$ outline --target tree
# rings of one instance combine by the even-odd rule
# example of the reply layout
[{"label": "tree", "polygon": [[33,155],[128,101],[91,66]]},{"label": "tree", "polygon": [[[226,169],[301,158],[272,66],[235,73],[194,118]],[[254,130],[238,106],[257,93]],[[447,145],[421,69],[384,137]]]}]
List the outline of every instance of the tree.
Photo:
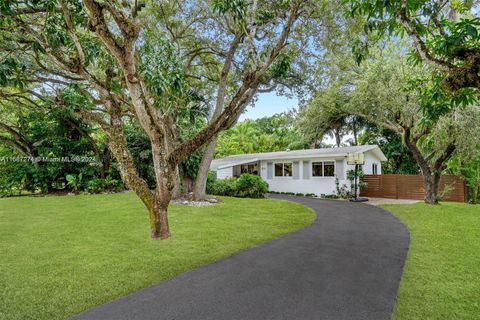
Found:
[{"label": "tree", "polygon": [[331,85],[333,86],[325,90],[319,91],[310,103],[310,106],[315,105],[315,107],[307,108],[303,109],[300,113],[299,118],[300,123],[299,127],[303,134],[313,142],[312,146],[315,147],[320,143],[321,143],[325,135],[327,135],[335,139],[335,143],[337,147],[340,147],[344,136],[347,132],[347,120],[348,114],[342,112],[342,107],[347,101],[347,97],[340,87],[335,85]]},{"label": "tree", "polygon": [[[178,180],[178,165],[202,146],[210,142],[219,132],[232,126],[236,121],[286,46],[288,38],[300,15],[304,13],[305,2],[296,0],[279,3],[213,1],[213,11],[206,19],[219,20],[229,33],[223,37],[232,49],[244,43],[248,53],[240,63],[246,67],[224,110],[205,127],[189,139],[182,141],[174,120],[175,114],[188,107],[190,85],[184,80],[188,71],[192,71],[190,63],[195,59],[179,60],[178,51],[167,35],[167,26],[142,2],[132,1],[113,1],[107,2],[92,0],[76,1],[61,0],[48,2],[28,1],[21,2],[1,1],[2,52],[15,52],[18,56],[12,61],[3,60],[6,71],[2,85],[21,87],[21,80],[37,83],[39,89],[46,85],[51,85],[58,94],[55,104],[63,106],[86,121],[94,123],[101,127],[108,137],[110,150],[117,160],[123,182],[137,194],[149,212],[152,239],[167,239],[170,235],[167,212],[174,188]],[[144,179],[139,176],[131,154],[128,149],[124,129],[124,118],[133,116],[150,140],[155,176],[156,187],[153,194]],[[260,37],[255,37],[259,25],[275,31]],[[227,72],[234,61],[227,52],[222,66]],[[213,29],[213,33],[222,31]]]},{"label": "tree", "polygon": [[[265,9],[269,7],[268,2],[254,1],[252,11],[237,22],[236,28],[241,29],[244,23],[255,25],[245,37],[245,45],[233,42],[226,52],[225,57],[225,62],[221,68],[215,86],[216,93],[215,98],[215,105],[211,120],[214,121],[224,109],[228,98],[238,85],[238,81],[245,72],[244,68],[235,63],[235,59],[248,57],[253,58],[253,61],[261,59],[262,54],[255,44],[259,39],[267,37],[272,33],[270,24],[266,22],[272,18],[265,15]],[[295,91],[291,87],[300,88],[299,79],[302,78],[301,73],[293,67],[295,61],[300,61],[294,57],[302,57],[308,55],[307,48],[306,34],[300,36],[296,35],[291,37],[288,49],[283,51],[269,71],[264,74],[260,80],[258,92],[268,92],[276,90],[283,92],[285,87]],[[206,197],[206,185],[209,167],[213,159],[218,137],[216,134],[205,148],[195,182],[194,191],[194,199],[200,200]],[[304,13],[304,18],[298,32],[302,32],[309,23],[309,17],[319,6],[314,2],[304,2],[309,11]],[[279,2],[273,6],[281,7],[285,5]],[[245,107],[252,100],[244,101]],[[225,32],[229,32],[228,28]]]},{"label": "tree", "polygon": [[[109,156],[104,153],[104,145],[92,137],[97,130],[83,122],[77,120],[62,110],[51,109],[44,101],[35,101],[35,97],[27,93],[23,94],[13,91],[6,91],[0,90],[0,144],[6,146],[1,155],[10,159],[2,162],[2,193],[8,195],[16,191],[45,192],[55,191],[60,188],[67,174],[76,174],[82,173],[87,177],[105,177],[109,170],[108,162],[104,161]],[[48,162],[42,158],[67,158],[71,160],[75,157],[82,157],[84,162],[90,157],[96,159],[93,161],[77,163],[65,161]],[[96,162],[95,166],[90,165],[90,162]]]},{"label": "tree", "polygon": [[[433,100],[427,95],[430,93],[428,85],[434,85],[424,80],[419,81],[412,75],[430,73],[429,68],[408,66],[406,58],[397,44],[397,49],[391,48],[384,48],[362,64],[360,72],[352,80],[352,84],[346,94],[348,102],[335,109],[339,114],[362,117],[368,122],[401,135],[404,143],[422,172],[426,194],[425,202],[433,204],[438,203],[438,191],[440,178],[447,162],[453,155],[458,147],[461,128],[467,124],[468,119],[457,116],[461,109],[451,106],[458,103],[449,96],[444,95],[435,100],[437,104],[443,103],[443,107],[436,110],[444,110],[434,118],[425,115],[425,111]],[[317,114],[321,117],[321,112],[310,110],[311,115]],[[316,104],[312,103],[309,108],[319,108]],[[314,122],[316,118],[310,117],[310,121]],[[463,108],[470,108],[467,103]]]},{"label": "tree", "polygon": [[405,145],[402,140],[402,135],[395,131],[394,131],[380,127],[374,124],[368,124],[366,129],[359,137],[359,144],[364,145],[373,144],[378,145],[387,158],[386,162],[382,164],[382,173],[387,174],[420,174],[420,169],[410,151]]},{"label": "tree", "polygon": [[247,120],[240,122],[231,129],[225,131],[220,134],[217,144],[215,157],[223,157],[236,154],[254,153],[293,150],[304,149],[308,147],[308,143],[300,133],[294,126],[294,114],[286,113],[283,113],[254,120]]},{"label": "tree", "polygon": [[[425,104],[431,103],[431,98],[422,99],[422,90],[429,88],[422,88],[425,82],[411,81],[411,74],[424,73],[430,72],[426,69],[412,69],[406,66],[405,59],[402,55],[384,53],[384,56],[376,56],[374,60],[365,66],[365,73],[357,80],[355,90],[351,93],[350,113],[363,117],[373,123],[402,135],[403,141],[420,167],[423,177],[426,195],[425,202],[432,204],[438,203],[438,191],[440,178],[447,162],[454,154],[459,143],[459,132],[469,119],[457,117],[458,112],[457,108],[444,108],[446,111],[435,119],[424,116]],[[454,103],[445,96],[441,99],[444,104],[450,105]]]},{"label": "tree", "polygon": [[456,154],[451,158],[447,164],[446,172],[449,173],[463,176],[467,184],[469,191],[469,201],[472,203],[478,203],[480,200],[480,135],[478,134],[480,131],[480,107],[477,105],[465,110],[460,111],[456,116],[459,118],[465,118],[469,121],[462,121],[463,125],[459,129],[459,134]]},{"label": "tree", "polygon": [[[347,0],[350,5],[350,12],[351,16],[361,15],[366,18],[365,31],[377,33],[377,39],[383,38],[385,34],[397,36],[407,33],[414,42],[416,59],[420,59],[433,67],[439,72],[437,76],[441,82],[441,88],[445,91],[460,95],[470,88],[480,89],[480,35],[479,31],[480,21],[477,15],[479,7],[479,1],[463,0],[458,1],[440,0],[436,1],[414,0],[387,1],[367,0]],[[360,61],[367,56],[368,43],[358,41],[355,50]]]}]

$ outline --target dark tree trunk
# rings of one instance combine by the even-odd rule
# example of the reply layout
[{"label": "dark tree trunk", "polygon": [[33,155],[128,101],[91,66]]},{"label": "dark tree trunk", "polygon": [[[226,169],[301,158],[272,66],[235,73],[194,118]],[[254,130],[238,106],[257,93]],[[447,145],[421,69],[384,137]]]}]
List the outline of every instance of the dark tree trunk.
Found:
[{"label": "dark tree trunk", "polygon": [[455,150],[455,146],[453,143],[448,146],[441,156],[437,159],[433,165],[430,164],[426,157],[424,157],[416,144],[422,135],[412,136],[411,128],[407,127],[404,130],[404,139],[405,143],[411,152],[415,160],[420,167],[422,173],[425,193],[424,202],[430,204],[438,204],[438,196],[441,174],[444,163],[449,159]]},{"label": "dark tree trunk", "polygon": [[111,162],[111,153],[109,147],[107,146],[109,145],[105,146],[103,153],[102,166],[100,174],[102,179],[105,179],[110,170]]},{"label": "dark tree trunk", "polygon": [[438,197],[440,181],[440,177],[441,177],[440,173],[437,172],[429,175],[423,175],[424,186],[425,192],[425,197],[424,199],[425,203],[432,204],[438,204]]},{"label": "dark tree trunk", "polygon": [[357,146],[358,144],[358,136],[357,127],[356,123],[353,123],[352,126],[352,130],[354,141],[354,145]]},{"label": "dark tree trunk", "polygon": [[335,127],[333,130],[333,131],[335,138],[336,142],[336,146],[339,147],[341,146],[341,134],[340,130],[341,131],[340,127]]}]

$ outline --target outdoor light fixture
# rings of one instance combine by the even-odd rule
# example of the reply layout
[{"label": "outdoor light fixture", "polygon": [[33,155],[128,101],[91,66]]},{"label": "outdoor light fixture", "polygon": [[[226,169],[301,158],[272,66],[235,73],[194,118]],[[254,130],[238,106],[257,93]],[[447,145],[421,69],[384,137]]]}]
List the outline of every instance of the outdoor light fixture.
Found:
[{"label": "outdoor light fixture", "polygon": [[362,153],[348,153],[347,156],[347,164],[351,165],[355,165],[354,174],[355,179],[354,180],[354,197],[349,200],[352,202],[365,202],[369,200],[366,198],[359,198],[358,195],[358,186],[357,182],[358,178],[358,167],[359,165],[363,165],[365,163],[364,158],[364,154]]}]

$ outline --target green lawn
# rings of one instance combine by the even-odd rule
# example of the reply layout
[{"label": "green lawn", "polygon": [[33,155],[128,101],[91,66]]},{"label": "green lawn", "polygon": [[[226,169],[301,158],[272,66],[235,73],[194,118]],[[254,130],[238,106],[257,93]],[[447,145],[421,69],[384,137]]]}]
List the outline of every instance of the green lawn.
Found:
[{"label": "green lawn", "polygon": [[418,203],[413,205],[387,205],[381,206],[392,212],[409,227],[411,240],[410,248],[394,312],[393,320],[462,319],[480,319],[480,206],[454,203],[443,203],[437,207]]},{"label": "green lawn", "polygon": [[147,213],[134,194],[125,194],[32,198],[28,197],[0,199],[0,247],[1,251],[0,270],[0,319],[61,319],[194,268],[203,265],[286,233],[300,229],[310,224],[315,216],[311,210],[301,205],[284,201],[225,198],[223,204],[207,207],[170,206],[170,221],[173,238],[162,241],[151,241],[149,237]]}]

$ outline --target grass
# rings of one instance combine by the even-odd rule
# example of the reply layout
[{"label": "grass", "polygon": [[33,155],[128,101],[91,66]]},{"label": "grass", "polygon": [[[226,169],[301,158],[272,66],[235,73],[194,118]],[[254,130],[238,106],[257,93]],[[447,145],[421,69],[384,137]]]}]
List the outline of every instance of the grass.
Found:
[{"label": "grass", "polygon": [[303,228],[311,223],[315,216],[311,210],[301,205],[284,201],[225,198],[223,204],[205,207],[170,206],[171,240],[153,241],[149,239],[147,213],[137,198],[131,194],[32,198],[28,197],[0,199],[0,319],[61,319],[208,263],[276,237]]},{"label": "grass", "polygon": [[381,206],[392,212],[406,224],[410,231],[410,248],[394,312],[393,320],[464,319],[480,319],[480,206],[455,203],[443,203],[438,206],[432,206],[419,203],[412,205],[387,205]]}]

